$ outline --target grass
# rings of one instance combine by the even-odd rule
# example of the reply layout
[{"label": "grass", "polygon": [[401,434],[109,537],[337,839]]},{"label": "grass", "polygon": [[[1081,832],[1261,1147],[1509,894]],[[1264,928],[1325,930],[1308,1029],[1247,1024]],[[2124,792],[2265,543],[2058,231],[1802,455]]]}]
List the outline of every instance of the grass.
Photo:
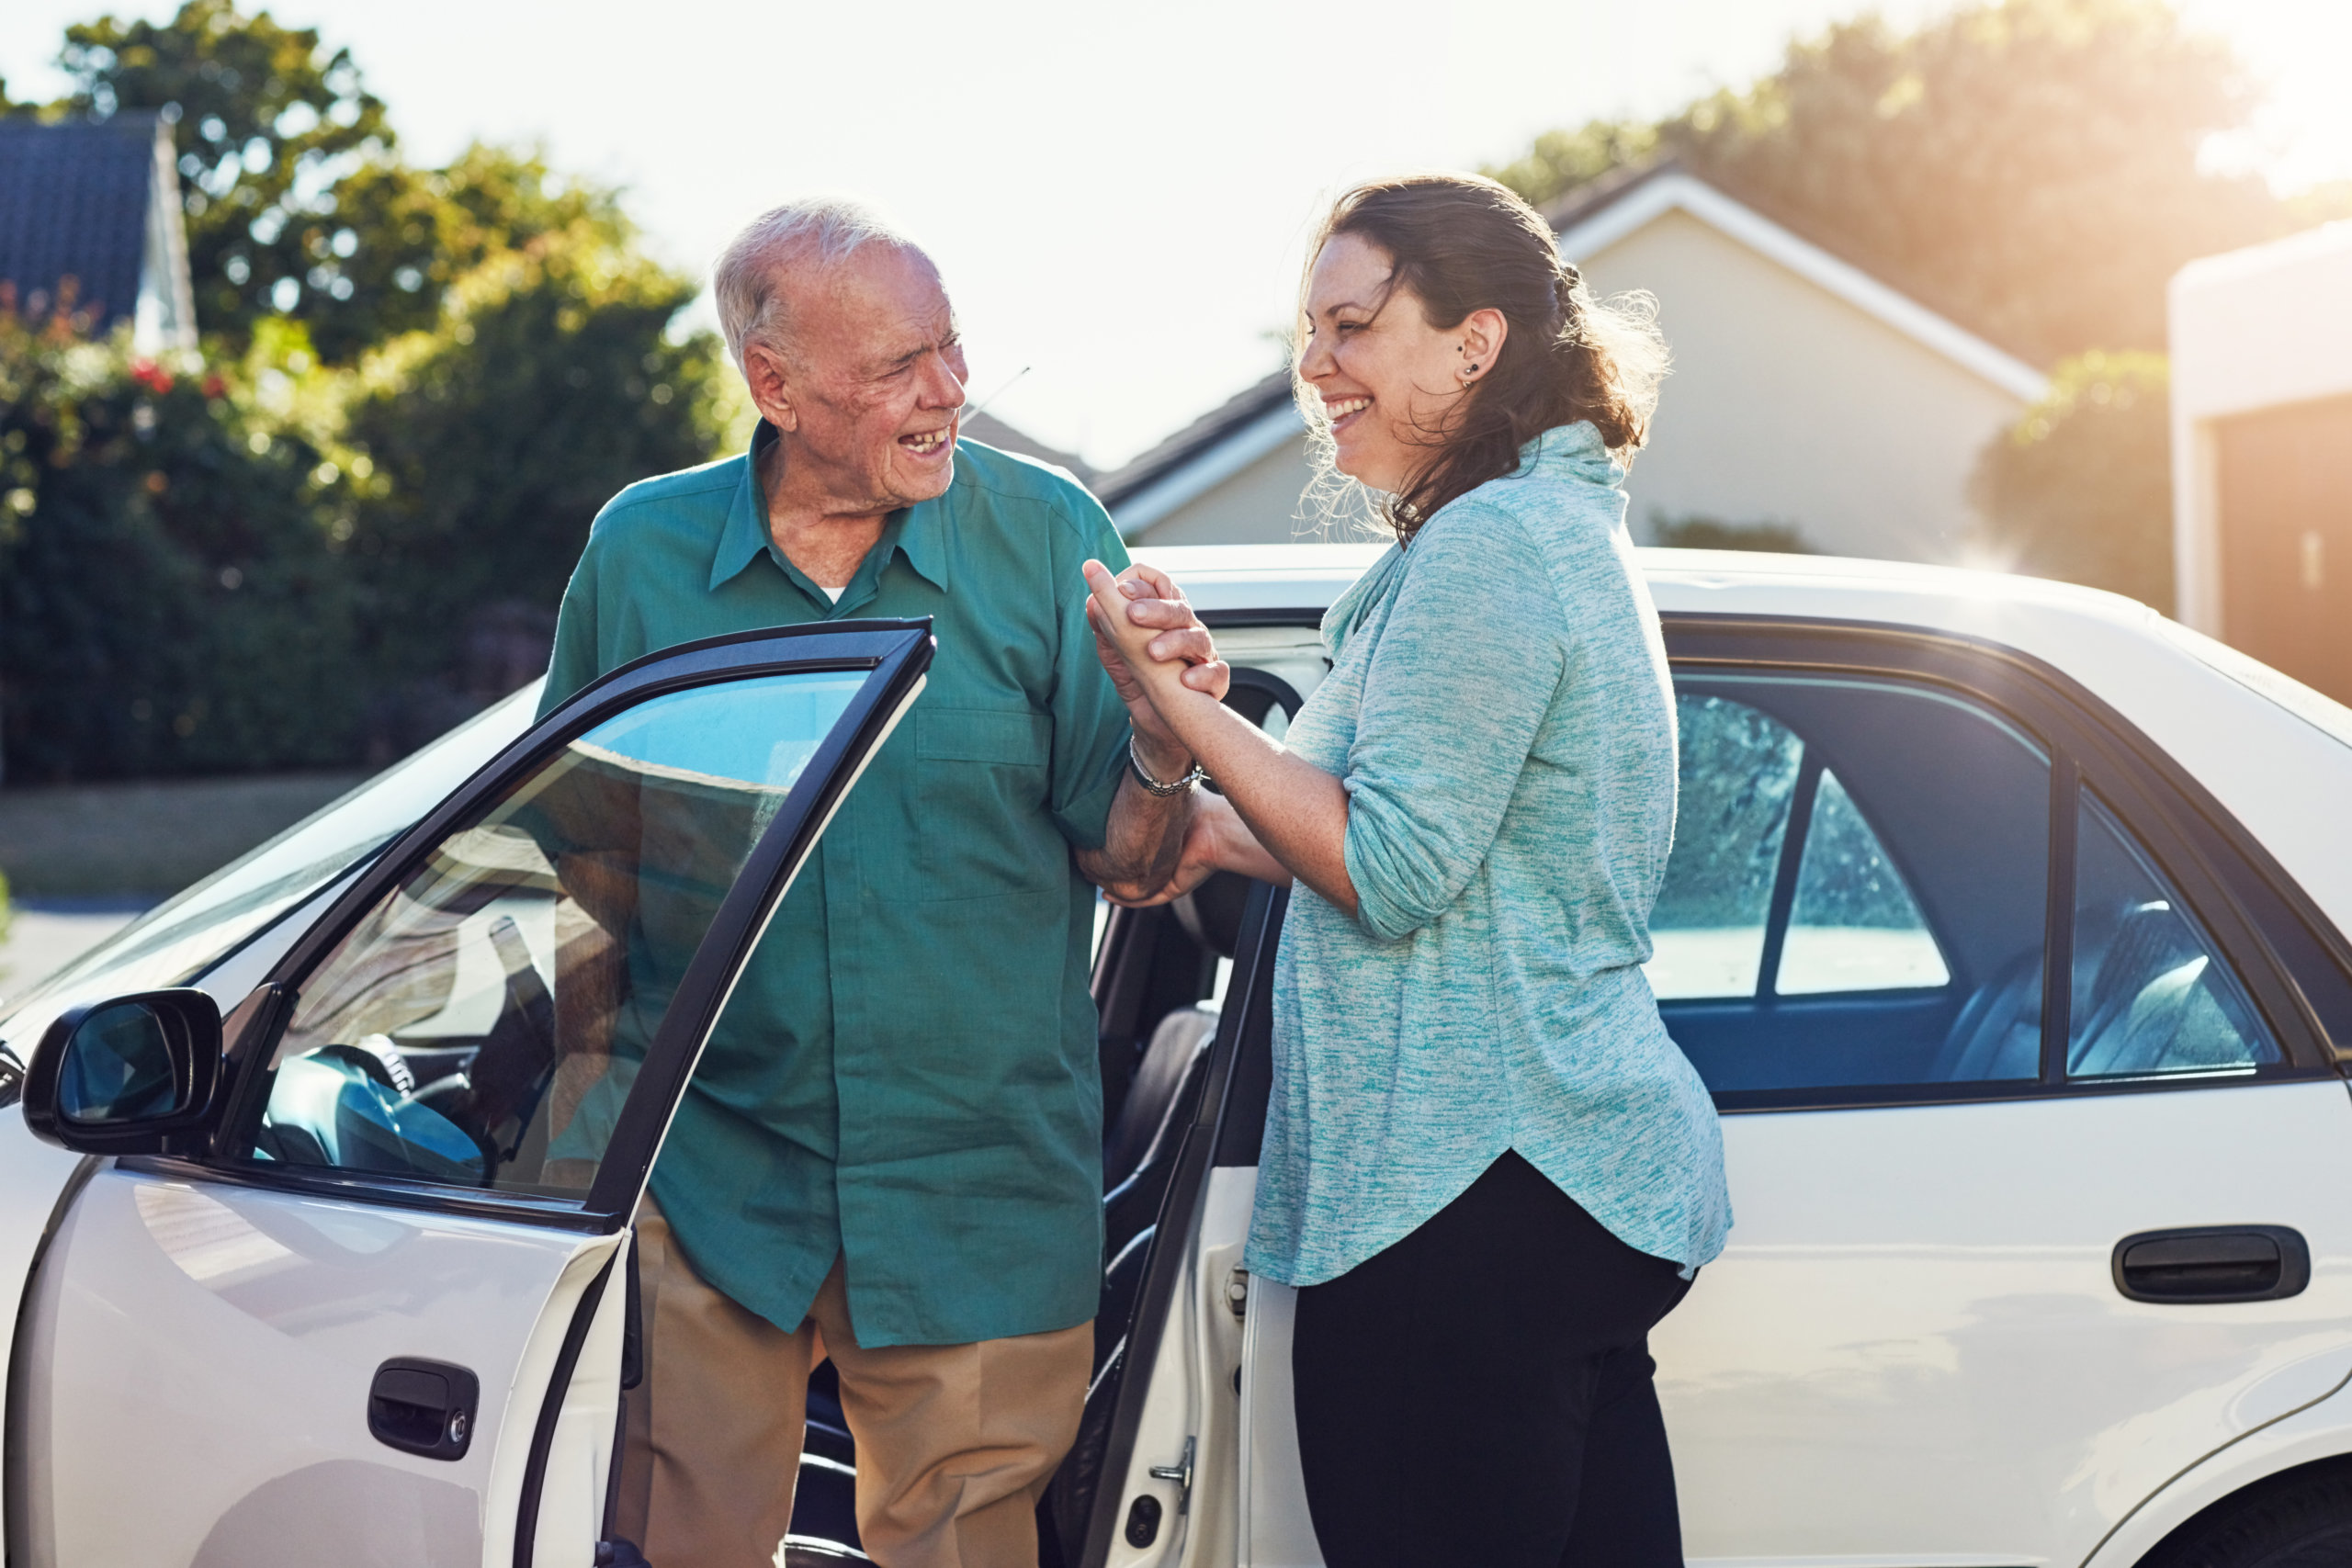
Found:
[{"label": "grass", "polygon": [[18,899],[160,897],[198,879],[357,784],[363,774],[333,773],[33,787],[0,791],[0,871]]}]

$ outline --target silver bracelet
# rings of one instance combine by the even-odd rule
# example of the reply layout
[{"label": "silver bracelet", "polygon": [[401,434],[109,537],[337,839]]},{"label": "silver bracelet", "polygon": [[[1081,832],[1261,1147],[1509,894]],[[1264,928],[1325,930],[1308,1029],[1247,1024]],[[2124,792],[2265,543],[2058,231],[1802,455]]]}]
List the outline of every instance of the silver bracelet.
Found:
[{"label": "silver bracelet", "polygon": [[1154,778],[1143,766],[1131,736],[1128,755],[1129,766],[1136,780],[1148,792],[1157,796],[1166,797],[1184,793],[1196,784],[1209,782],[1210,775],[1195,762],[1189,772],[1176,781],[1164,783]]}]

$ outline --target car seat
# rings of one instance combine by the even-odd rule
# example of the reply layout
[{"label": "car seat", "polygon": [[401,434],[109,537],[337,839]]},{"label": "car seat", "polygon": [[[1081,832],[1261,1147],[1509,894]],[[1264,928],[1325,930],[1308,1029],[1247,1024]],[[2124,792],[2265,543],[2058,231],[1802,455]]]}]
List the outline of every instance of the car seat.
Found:
[{"label": "car seat", "polygon": [[2165,899],[2132,903],[2120,916],[2097,970],[2088,998],[2076,1010],[2086,1019],[2069,1049],[2068,1072],[2079,1076],[2113,1076],[2160,1069],[2209,960],[2179,915]]},{"label": "car seat", "polygon": [[2040,1070],[2040,1027],[2043,953],[2038,946],[2012,957],[1971,996],[1950,1031],[1928,1074],[1928,1082],[1965,1082],[2037,1077]]}]

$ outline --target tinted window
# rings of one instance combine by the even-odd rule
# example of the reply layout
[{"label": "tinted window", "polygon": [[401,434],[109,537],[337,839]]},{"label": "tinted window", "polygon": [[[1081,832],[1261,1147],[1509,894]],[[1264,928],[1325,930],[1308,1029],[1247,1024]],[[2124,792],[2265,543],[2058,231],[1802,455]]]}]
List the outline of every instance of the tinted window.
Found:
[{"label": "tinted window", "polygon": [[752,678],[657,695],[580,735],[448,834],[300,983],[298,1005],[273,1056],[274,1081],[250,1151],[257,1160],[379,1172],[478,1186],[560,1192],[589,1187],[633,1077],[690,961],[760,836],[864,679],[854,674],[814,673]]},{"label": "tinted window", "polygon": [[1680,764],[1675,846],[1650,923],[1655,953],[1645,971],[1657,997],[1667,998],[1753,996],[1757,991],[1771,897],[1804,752],[1803,744],[1790,729],[1754,705],[1706,693],[1685,690],[1678,697]]},{"label": "tinted window", "polygon": [[1880,680],[1709,674],[1679,677],[1682,795],[1674,852],[1652,928],[1657,953],[1648,970],[1669,1028],[1713,1089],[1724,1091],[2034,1078],[2039,1074],[2041,988],[2048,875],[2049,762],[2038,744],[1992,711],[1931,688]]},{"label": "tinted window", "polygon": [[1824,769],[1817,783],[1786,936],[1776,975],[1775,990],[1781,995],[1941,987],[1951,976],[1917,904],[1870,825],[1833,770]]},{"label": "tinted window", "polygon": [[2102,802],[2085,790],[2078,813],[2076,887],[2068,1072],[2076,1077],[2127,1077],[2250,1069],[2281,1060],[2279,1050],[2247,1001],[2228,965],[2154,863]]}]

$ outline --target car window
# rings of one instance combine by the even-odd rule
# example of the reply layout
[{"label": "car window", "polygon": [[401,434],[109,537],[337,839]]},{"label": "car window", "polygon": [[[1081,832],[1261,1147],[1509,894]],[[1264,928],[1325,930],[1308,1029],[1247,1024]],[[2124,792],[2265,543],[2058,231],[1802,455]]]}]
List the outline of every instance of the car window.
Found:
[{"label": "car window", "polygon": [[2224,959],[2145,852],[2102,801],[2085,789],[2078,811],[2075,924],[2067,1069],[2072,1077],[2120,1077],[2251,1069],[2281,1060],[2280,1050],[2248,1002]]},{"label": "car window", "polygon": [[1833,770],[1824,769],[1818,781],[1774,988],[1779,995],[1941,987],[1951,976],[1917,904],[1877,836]]},{"label": "car window", "polygon": [[692,957],[749,855],[799,774],[864,682],[862,674],[769,674],[656,695],[575,738],[446,833],[302,979],[292,1015],[273,1054],[270,1091],[245,1150],[253,1159],[543,1193],[568,1194],[589,1187],[632,1079]]},{"label": "car window", "polygon": [[1753,705],[1707,692],[1684,690],[1678,694],[1679,782],[1674,848],[1650,922],[1655,954],[1645,970],[1660,999],[1752,996],[1757,992],[1771,896],[1804,752],[1803,743],[1788,728]]},{"label": "car window", "polygon": [[1676,840],[1652,923],[1655,956],[1646,968],[1668,1028],[1711,1087],[1720,1092],[2036,1078],[2048,877],[2049,761],[2040,745],[1997,714],[1937,688],[1879,679],[1682,672],[1676,680],[1682,744]]}]

